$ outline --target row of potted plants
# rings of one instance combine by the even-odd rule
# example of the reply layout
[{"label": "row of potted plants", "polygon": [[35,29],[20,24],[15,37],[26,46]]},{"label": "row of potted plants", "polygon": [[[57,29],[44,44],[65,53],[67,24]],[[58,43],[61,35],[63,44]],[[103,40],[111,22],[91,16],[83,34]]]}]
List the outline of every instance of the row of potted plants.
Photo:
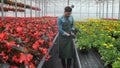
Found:
[{"label": "row of potted plants", "polygon": [[[5,7],[3,8],[4,12],[12,11],[15,12],[17,10],[14,8]],[[25,12],[25,10],[20,8],[18,8],[17,11],[21,12]],[[1,7],[0,10],[1,11],[2,11]]]},{"label": "row of potted plants", "polygon": [[103,20],[119,20],[116,18],[103,18]]},{"label": "row of potted plants", "polygon": [[105,61],[105,66],[110,65],[108,64],[112,65],[113,68],[118,68],[120,67],[119,62],[120,64],[120,45],[119,47],[120,41],[120,25],[119,21],[102,20],[97,19],[87,19],[87,21],[85,22],[76,22],[75,24],[77,31],[78,29],[77,37],[78,41],[77,44],[81,51],[82,50],[87,50],[91,48],[93,48],[98,49],[96,50],[100,53],[101,57],[102,60]]},{"label": "row of potted plants", "polygon": [[[26,8],[34,10],[40,11],[40,8],[31,6],[29,5],[24,4],[20,2],[18,2],[17,5],[17,7],[25,8],[23,7],[26,6]],[[8,4],[12,6],[15,6],[15,2],[14,2],[10,0],[3,0],[4,2],[4,4]],[[1,0],[0,0],[0,2],[1,4]]]},{"label": "row of potted plants", "polygon": [[[45,54],[47,53],[48,49],[48,48],[52,46],[52,42],[57,32],[57,27],[56,18],[52,17],[40,18],[16,18],[16,22],[14,17],[5,17],[4,22],[0,21],[0,64],[6,64],[10,65],[10,68],[24,68],[26,65],[30,67],[28,68],[36,68],[39,63]],[[46,58],[46,62],[50,57],[49,54]]]}]

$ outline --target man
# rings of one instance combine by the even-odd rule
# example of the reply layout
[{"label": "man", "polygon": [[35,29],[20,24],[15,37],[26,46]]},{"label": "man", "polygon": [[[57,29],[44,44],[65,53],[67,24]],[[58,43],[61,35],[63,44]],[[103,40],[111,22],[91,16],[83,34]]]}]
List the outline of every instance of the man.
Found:
[{"label": "man", "polygon": [[72,16],[71,17],[72,9],[72,8],[68,6],[66,7],[65,7],[64,11],[64,15],[58,18],[58,23],[59,37],[59,56],[61,59],[62,64],[63,68],[70,68],[72,59],[74,56],[74,48],[73,44],[71,31],[74,30],[74,20]]}]

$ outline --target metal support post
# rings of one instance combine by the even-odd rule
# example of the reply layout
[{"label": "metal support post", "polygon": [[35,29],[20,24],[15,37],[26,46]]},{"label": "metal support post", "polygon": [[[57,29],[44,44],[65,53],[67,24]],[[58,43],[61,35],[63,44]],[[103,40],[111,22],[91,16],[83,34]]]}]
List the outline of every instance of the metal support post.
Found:
[{"label": "metal support post", "polygon": [[24,17],[26,17],[26,0],[24,0],[24,8],[25,12],[24,13]]},{"label": "metal support post", "polygon": [[17,0],[15,0],[15,16],[17,19]]},{"label": "metal support post", "polygon": [[30,7],[31,5],[30,13],[30,17],[32,17],[32,0],[30,0]]},{"label": "metal support post", "polygon": [[114,0],[112,0],[112,19],[114,16]]},{"label": "metal support post", "polygon": [[102,18],[104,18],[104,10],[105,4],[103,0],[103,9]]},{"label": "metal support post", "polygon": [[118,19],[120,19],[120,0],[119,1],[119,13],[118,11],[119,14]]},{"label": "metal support post", "polygon": [[1,0],[1,7],[2,13],[1,11],[2,18],[2,22],[4,19],[4,10],[3,6],[4,4],[4,0]]},{"label": "metal support post", "polygon": [[[35,10],[35,17],[37,17],[37,10]],[[37,5],[37,3],[36,5],[37,1],[38,0],[35,0],[35,8]]]},{"label": "metal support post", "polygon": [[[40,0],[39,1],[39,8],[41,9],[40,6]],[[39,18],[40,16],[40,12],[41,10],[39,12]]]},{"label": "metal support post", "polygon": [[69,7],[70,1],[70,0],[68,0],[67,4]]},{"label": "metal support post", "polygon": [[99,18],[101,18],[101,2],[99,2]]},{"label": "metal support post", "polygon": [[89,19],[89,14],[90,2],[88,0],[88,17]]},{"label": "metal support post", "polygon": [[106,13],[106,18],[108,18],[108,10],[109,2],[108,4],[109,0],[105,1],[107,2]]}]

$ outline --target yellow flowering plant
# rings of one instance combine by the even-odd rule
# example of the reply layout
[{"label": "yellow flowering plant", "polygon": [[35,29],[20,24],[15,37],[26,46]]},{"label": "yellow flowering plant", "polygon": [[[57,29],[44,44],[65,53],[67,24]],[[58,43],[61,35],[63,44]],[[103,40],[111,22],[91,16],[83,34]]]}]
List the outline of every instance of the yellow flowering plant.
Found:
[{"label": "yellow flowering plant", "polygon": [[119,47],[120,41],[120,23],[117,21],[102,20],[98,19],[85,19],[84,18],[85,22],[84,21],[80,22],[75,22],[75,27],[78,31],[79,30],[77,34],[76,33],[77,40],[77,44],[80,49],[84,49],[97,48],[98,50],[98,51],[102,57],[100,58],[105,61],[105,65],[115,63],[113,62],[117,61],[117,57],[119,57],[120,55],[120,45]]}]

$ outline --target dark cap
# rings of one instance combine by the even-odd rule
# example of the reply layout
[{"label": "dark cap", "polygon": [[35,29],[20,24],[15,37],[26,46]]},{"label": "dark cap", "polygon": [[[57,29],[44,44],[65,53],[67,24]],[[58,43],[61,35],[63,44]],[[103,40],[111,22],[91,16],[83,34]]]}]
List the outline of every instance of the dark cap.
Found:
[{"label": "dark cap", "polygon": [[66,12],[72,12],[72,8],[70,6],[66,6],[64,10]]}]

